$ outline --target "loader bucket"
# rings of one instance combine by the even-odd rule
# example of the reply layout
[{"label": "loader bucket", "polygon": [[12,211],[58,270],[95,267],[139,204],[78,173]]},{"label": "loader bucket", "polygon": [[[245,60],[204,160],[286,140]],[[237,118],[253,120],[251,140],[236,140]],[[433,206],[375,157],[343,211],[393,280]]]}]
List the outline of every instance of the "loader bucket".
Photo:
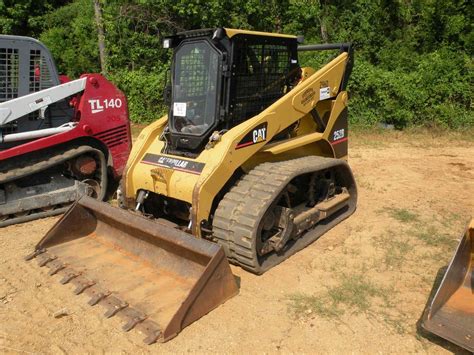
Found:
[{"label": "loader bucket", "polygon": [[474,236],[474,218],[467,229],[458,246],[454,256],[450,263],[439,287],[432,301],[428,306],[424,314],[422,324],[423,328],[460,346],[474,353]]},{"label": "loader bucket", "polygon": [[89,304],[105,306],[107,318],[116,315],[124,320],[123,330],[128,331],[134,328],[145,334],[145,343],[164,342],[174,337],[185,327],[238,293],[238,288],[223,250],[217,244],[197,238],[171,226],[147,219],[139,215],[84,196],[72,206],[41,240],[27,260],[37,258],[39,266],[48,266],[50,275],[58,274],[62,284],[72,283],[75,287],[74,294],[84,293],[90,297]]}]

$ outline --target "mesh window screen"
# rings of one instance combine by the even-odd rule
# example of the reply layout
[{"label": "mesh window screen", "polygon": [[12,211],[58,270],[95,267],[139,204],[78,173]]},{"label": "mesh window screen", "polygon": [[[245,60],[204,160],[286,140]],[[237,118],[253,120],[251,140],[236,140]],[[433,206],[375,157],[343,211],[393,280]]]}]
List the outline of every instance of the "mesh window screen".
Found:
[{"label": "mesh window screen", "polygon": [[[48,50],[44,46],[37,42],[28,38],[10,38],[7,36],[0,36],[0,102],[8,101],[31,93],[36,92],[53,87],[59,84],[59,79],[53,62]],[[56,127],[70,120],[72,112],[66,100],[50,105],[46,111],[44,117],[40,117],[40,110],[31,113],[11,122],[5,124],[0,127],[0,134],[4,135],[14,133],[32,131],[45,128]],[[10,146],[9,144],[0,144],[0,149]]]},{"label": "mesh window screen", "polygon": [[[0,102],[4,102],[14,98],[18,97],[19,81],[19,58],[18,49],[6,48],[0,48]],[[15,121],[3,125],[0,130],[0,134],[16,133],[17,129],[17,122]]]},{"label": "mesh window screen", "polygon": [[180,88],[185,92],[188,97],[203,95],[206,93],[206,88],[208,84],[208,76],[206,75],[205,60],[205,52],[196,50],[195,51],[191,51],[185,55],[181,56],[179,65],[181,69],[178,73],[178,80],[180,83]]},{"label": "mesh window screen", "polygon": [[288,85],[291,67],[291,53],[288,46],[276,44],[254,44],[243,41],[236,42],[233,66],[233,82],[232,95],[230,113],[234,123],[238,123],[254,116],[276,101],[281,97],[289,90]]},{"label": "mesh window screen", "polygon": [[0,102],[2,102],[18,97],[19,71],[19,60],[18,49],[4,48],[0,48]]},{"label": "mesh window screen", "polygon": [[36,92],[54,86],[54,83],[46,61],[46,58],[42,55],[40,50],[30,50],[29,73],[29,92]]},{"label": "mesh window screen", "polygon": [[218,61],[218,53],[206,42],[197,42],[184,45],[176,51],[173,84],[173,127],[175,131],[188,134],[200,135],[206,131],[213,124],[215,120],[217,100]]}]

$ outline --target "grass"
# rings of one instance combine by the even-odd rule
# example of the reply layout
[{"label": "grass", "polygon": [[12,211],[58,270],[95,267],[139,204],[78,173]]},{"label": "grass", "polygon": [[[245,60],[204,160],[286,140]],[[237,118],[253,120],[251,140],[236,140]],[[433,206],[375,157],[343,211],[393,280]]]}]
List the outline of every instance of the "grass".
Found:
[{"label": "grass", "polygon": [[331,318],[338,317],[341,313],[338,309],[328,302],[327,296],[321,296],[307,295],[299,293],[288,296],[290,297],[287,299],[290,301],[289,310],[296,318],[300,318],[307,317],[311,315],[316,315],[327,318]]},{"label": "grass", "polygon": [[425,230],[412,230],[411,232],[415,237],[424,242],[427,246],[437,247],[450,248],[456,246],[456,240],[452,239],[449,235],[441,233],[434,226],[430,226]]},{"label": "grass", "polygon": [[[389,269],[400,268],[404,263],[406,259],[408,254],[413,250],[414,245],[409,243],[411,240],[404,234],[406,233],[399,230],[397,235],[390,231],[375,238],[378,248],[384,253],[382,261]],[[380,264],[379,261],[375,261],[373,267],[378,268]]]},{"label": "grass", "polygon": [[467,216],[461,216],[460,214],[452,212],[449,212],[445,214],[443,220],[442,218],[441,223],[443,226],[451,229],[454,224],[455,226],[456,222],[461,222],[463,223],[468,219]]},{"label": "grass", "polygon": [[371,282],[367,280],[364,275],[347,275],[343,274],[339,285],[329,290],[328,295],[332,301],[332,303],[338,306],[343,305],[358,313],[367,311],[370,307],[370,299],[377,296],[383,296],[383,290]]},{"label": "grass", "polygon": [[[429,225],[425,227],[421,222],[418,214],[405,208],[384,207],[376,212],[381,213],[387,213],[392,218],[400,222],[412,225],[408,233],[424,243],[428,246],[437,247],[449,248],[456,244],[456,241],[447,234],[441,232],[433,225],[435,218],[431,221]],[[396,255],[409,250],[410,246],[405,242],[389,241],[384,237],[383,242],[389,242],[391,248],[387,252],[388,264],[393,264],[394,260],[396,265],[400,255]],[[460,219],[460,215],[452,213],[442,220],[441,223],[444,227],[451,226],[455,221]]]},{"label": "grass", "polygon": [[403,334],[407,332],[407,328],[406,321],[403,319],[399,317],[395,317],[384,314],[383,317],[383,321],[394,329],[399,334]]},{"label": "grass", "polygon": [[289,310],[291,314],[297,318],[302,318],[314,315],[320,316],[326,318],[337,318],[345,312],[345,310],[349,310],[353,313],[360,313],[368,311],[371,306],[371,302],[374,297],[380,297],[385,299],[385,290],[366,279],[366,276],[362,274],[349,275],[341,274],[338,285],[330,288],[324,294],[317,296],[298,293],[289,296]]},{"label": "grass", "polygon": [[415,222],[419,220],[419,216],[416,213],[404,208],[385,207],[377,211],[379,213],[388,213],[390,217],[394,219],[403,223],[408,223]]},{"label": "grass", "polygon": [[[341,317],[346,310],[350,310],[352,314],[364,313],[371,317],[375,316],[376,319],[380,319],[399,334],[403,334],[407,332],[408,327],[407,322],[407,317],[396,308],[396,303],[393,303],[393,297],[396,291],[392,289],[383,288],[368,280],[364,274],[359,274],[351,275],[341,274],[338,285],[328,289],[326,293],[317,296],[298,293],[292,295],[288,298],[289,302],[288,309],[292,316],[298,319],[307,319],[316,316],[344,323],[344,321]],[[380,299],[383,301],[382,306],[378,303],[373,301]],[[392,313],[395,309],[396,313]]]},{"label": "grass", "polygon": [[367,178],[360,176],[359,176],[357,180],[357,183],[358,187],[366,189],[372,191],[370,190],[374,190],[375,187],[373,183],[368,180]]},{"label": "grass", "polygon": [[407,209],[397,208],[392,208],[390,211],[390,216],[395,219],[399,221],[404,223],[408,223],[413,222],[418,220],[418,215],[412,212]]},{"label": "grass", "polygon": [[402,266],[406,258],[407,253],[409,252],[412,247],[405,241],[398,241],[393,239],[388,243],[389,247],[385,250],[384,263],[389,267],[394,268],[398,268]]}]

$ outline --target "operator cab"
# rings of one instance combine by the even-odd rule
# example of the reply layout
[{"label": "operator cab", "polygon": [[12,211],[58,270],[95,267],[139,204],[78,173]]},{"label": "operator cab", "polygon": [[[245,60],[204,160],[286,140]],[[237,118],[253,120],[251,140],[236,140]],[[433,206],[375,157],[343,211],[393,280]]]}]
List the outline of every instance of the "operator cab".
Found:
[{"label": "operator cab", "polygon": [[[51,54],[47,48],[40,42],[32,38],[19,36],[0,35],[0,104],[23,96],[59,85],[61,81]],[[26,142],[20,141],[6,143],[1,141],[4,135],[28,132],[42,129],[58,127],[70,121],[73,115],[73,110],[69,105],[67,100],[62,100],[48,106],[46,111],[38,110],[16,120],[0,126],[0,151]]]},{"label": "operator cab", "polygon": [[297,56],[297,38],[293,36],[219,28],[182,32],[164,39],[164,47],[174,49],[171,71],[171,80],[166,89],[169,107],[169,124],[163,137],[167,142],[165,153],[194,157],[204,148],[212,133],[216,131],[223,132],[256,115],[290,91],[300,79],[301,73]]}]

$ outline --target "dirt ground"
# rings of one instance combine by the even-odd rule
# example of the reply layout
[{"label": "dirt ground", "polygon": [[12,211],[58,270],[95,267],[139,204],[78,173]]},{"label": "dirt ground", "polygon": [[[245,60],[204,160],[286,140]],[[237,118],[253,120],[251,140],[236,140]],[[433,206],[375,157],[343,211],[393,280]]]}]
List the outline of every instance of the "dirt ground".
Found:
[{"label": "dirt ground", "polygon": [[[71,285],[60,285],[57,278],[47,276],[47,269],[22,260],[58,218],[50,218],[0,229],[0,353],[145,353],[149,352],[242,353],[412,353],[463,353],[462,349],[434,336],[428,335],[419,329],[419,320],[434,284],[438,284],[443,271],[451,257],[467,221],[474,213],[474,141],[471,135],[386,132],[368,134],[356,133],[350,141],[350,161],[358,184],[359,200],[356,213],[310,246],[262,276],[255,276],[233,266],[232,270],[241,280],[239,295],[185,329],[179,336],[167,343],[147,346],[142,343],[143,336],[136,331],[122,332],[118,318],[104,319],[102,307],[88,307],[85,296],[73,296]],[[53,314],[62,309],[67,309],[67,315],[55,319]]]}]

